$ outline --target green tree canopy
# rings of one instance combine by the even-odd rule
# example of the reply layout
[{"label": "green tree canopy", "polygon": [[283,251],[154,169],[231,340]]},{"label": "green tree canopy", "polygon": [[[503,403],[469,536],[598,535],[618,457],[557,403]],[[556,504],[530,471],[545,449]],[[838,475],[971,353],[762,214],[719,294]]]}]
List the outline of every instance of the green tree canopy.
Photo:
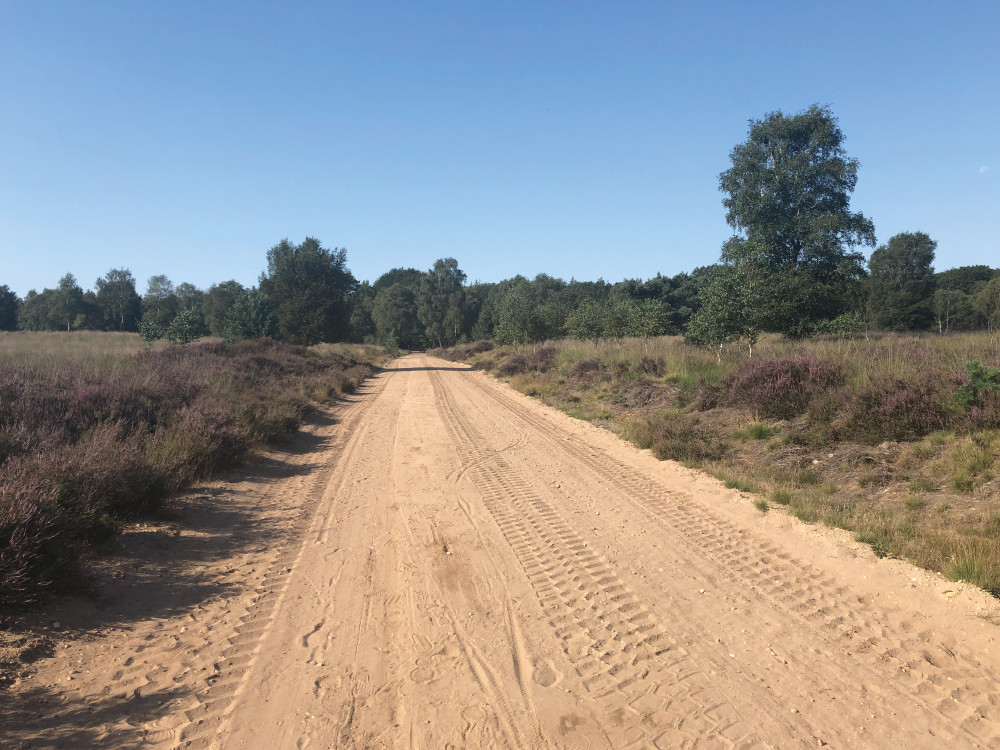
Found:
[{"label": "green tree canopy", "polygon": [[152,275],[147,281],[147,289],[142,299],[143,320],[161,330],[165,330],[173,320],[180,308],[174,285],[166,275]]},{"label": "green tree canopy", "polygon": [[6,285],[0,285],[0,330],[11,331],[16,330],[20,303],[18,296]]},{"label": "green tree canopy", "polygon": [[963,266],[943,271],[935,274],[935,283],[937,288],[942,289],[960,291],[968,295],[973,295],[995,276],[1000,275],[1000,270],[994,269],[986,265],[973,265],[971,266]]},{"label": "green tree canopy", "polygon": [[509,288],[499,301],[494,312],[494,339],[499,345],[516,344],[527,344],[541,339],[543,335],[542,330],[542,322],[539,316],[538,307],[532,297],[530,284],[526,279]]},{"label": "green tree canopy", "polygon": [[238,340],[260,338],[274,336],[277,330],[277,326],[269,300],[256,288],[252,288],[234,302],[227,315],[223,336],[228,344]]},{"label": "green tree canopy", "polygon": [[349,337],[352,342],[372,342],[376,340],[376,329],[372,314],[376,292],[373,287],[367,280],[357,285],[350,298],[350,306],[351,312],[349,324],[350,333]]},{"label": "green tree canopy", "polygon": [[421,281],[417,308],[419,320],[424,326],[427,339],[438,346],[448,346],[457,342],[461,336],[464,322],[464,297],[463,286],[466,276],[454,258],[438,259]]},{"label": "green tree canopy", "polygon": [[267,270],[260,276],[260,290],[269,300],[277,321],[279,336],[283,341],[307,345],[345,340],[349,337],[350,304],[348,299],[358,283],[346,266],[346,249],[329,250],[323,247],[318,239],[307,237],[300,245],[293,245],[286,238],[267,252]]},{"label": "green tree canopy", "polygon": [[[692,344],[718,346],[740,340],[746,341],[750,356],[771,313],[767,298],[773,291],[763,248],[752,240],[733,239],[726,245],[738,247],[740,255],[736,257],[724,248],[722,264],[712,267],[707,273],[701,297],[701,307],[691,319],[685,333],[685,340]],[[756,256],[751,252],[755,246],[758,250]]]},{"label": "green tree canopy", "polygon": [[96,279],[96,303],[101,312],[105,329],[120,331],[136,331],[141,317],[141,300],[137,292],[134,277],[127,268],[110,269],[103,277]]},{"label": "green tree canopy", "polygon": [[988,282],[977,292],[972,301],[973,308],[979,319],[981,325],[992,332],[1000,330],[1000,276],[996,276]]},{"label": "green tree canopy", "polygon": [[849,209],[849,198],[856,185],[858,161],[847,157],[843,148],[844,137],[830,108],[816,105],[799,114],[787,117],[780,110],[768,114],[763,120],[751,121],[747,140],[731,151],[732,167],[720,175],[720,188],[725,194],[726,220],[737,233],[726,245],[723,262],[732,267],[751,257],[761,294],[757,297],[765,307],[759,320],[764,329],[794,335],[807,334],[818,321],[838,317],[857,297],[859,280],[864,276],[863,255],[851,249],[860,245],[875,246],[873,222]]},{"label": "green tree canopy", "polygon": [[402,283],[396,283],[382,288],[375,294],[372,310],[376,340],[386,346],[408,349],[418,349],[424,345],[423,329],[417,314],[417,293],[412,286]]},{"label": "green tree canopy", "polygon": [[247,293],[246,287],[234,280],[229,280],[210,286],[202,301],[202,312],[207,329],[211,334],[221,336],[225,333],[226,320],[230,311],[237,301],[245,297]]},{"label": "green tree canopy", "polygon": [[923,330],[929,327],[933,319],[934,271],[932,264],[937,243],[923,232],[897,234],[873,252],[869,261],[868,306],[874,325],[880,328],[899,330]]},{"label": "green tree canopy", "polygon": [[426,275],[425,272],[412,268],[394,268],[380,276],[372,285],[376,293],[381,290],[397,284],[401,284],[414,290],[414,292],[418,292],[422,281]]},{"label": "green tree canopy", "polygon": [[939,288],[934,292],[933,303],[933,310],[936,327],[939,333],[947,333],[954,330],[967,330],[975,327],[975,316],[972,304],[973,297],[960,290],[952,288]]},{"label": "green tree canopy", "polygon": [[52,291],[48,312],[50,325],[53,329],[70,331],[76,322],[79,316],[85,312],[85,308],[83,296],[84,292],[77,282],[73,274],[67,273],[59,281],[58,287]]}]

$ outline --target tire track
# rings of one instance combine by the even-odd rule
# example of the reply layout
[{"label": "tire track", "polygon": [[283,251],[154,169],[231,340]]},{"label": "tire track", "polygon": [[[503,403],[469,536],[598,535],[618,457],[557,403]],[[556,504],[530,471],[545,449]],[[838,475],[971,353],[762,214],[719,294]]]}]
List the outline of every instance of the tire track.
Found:
[{"label": "tire track", "polygon": [[336,412],[339,419],[334,439],[323,454],[335,457],[333,462],[294,486],[283,490],[289,496],[306,493],[303,510],[285,535],[282,544],[264,574],[262,584],[255,589],[250,603],[238,619],[239,623],[226,638],[213,674],[208,680],[208,685],[194,694],[195,705],[184,711],[185,723],[170,730],[179,747],[196,749],[215,746],[218,735],[225,725],[230,710],[243,688],[264,638],[270,629],[281,606],[289,578],[307,537],[306,531],[315,525],[321,514],[322,501],[337,470],[347,460],[365,405],[384,388],[384,378],[376,377],[368,380],[361,397]]},{"label": "tire track", "polygon": [[[944,643],[921,629],[919,622],[910,618],[897,627],[905,631],[902,636],[892,630],[883,612],[883,624],[875,627],[845,602],[848,587],[838,585],[835,580],[809,570],[800,561],[767,543],[752,544],[743,529],[699,508],[695,502],[683,504],[684,497],[629,466],[589,446],[578,437],[561,433],[559,439],[552,438],[553,424],[528,412],[498,384],[492,387],[475,374],[468,379],[480,393],[503,404],[513,418],[535,428],[542,439],[616,489],[636,509],[668,533],[683,538],[688,549],[695,549],[728,576],[734,576],[790,614],[835,651],[847,650],[865,657],[865,666],[931,711],[946,718],[961,738],[988,746],[1000,744],[1000,679],[955,644]],[[921,661],[900,659],[899,653],[924,653]]]},{"label": "tire track", "polygon": [[[501,454],[484,449],[486,442],[473,425],[461,418],[439,373],[430,372],[439,413],[448,430],[467,473],[482,495],[483,501],[518,558],[568,658],[593,697],[619,725],[609,733],[614,745],[642,744],[716,741],[721,746],[761,747],[765,746],[732,704],[675,638],[666,632],[605,559],[595,554],[549,502],[533,489]],[[642,722],[626,720],[642,713]]]}]

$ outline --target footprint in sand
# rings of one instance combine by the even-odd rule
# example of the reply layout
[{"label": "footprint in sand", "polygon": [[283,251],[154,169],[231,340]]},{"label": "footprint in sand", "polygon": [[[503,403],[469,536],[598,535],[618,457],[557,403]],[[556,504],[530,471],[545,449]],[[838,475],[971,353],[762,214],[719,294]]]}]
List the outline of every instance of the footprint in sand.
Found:
[{"label": "footprint in sand", "polygon": [[410,676],[413,681],[419,684],[425,684],[435,680],[436,674],[432,669],[425,667],[418,667],[411,672]]},{"label": "footprint in sand", "polygon": [[533,673],[533,679],[535,683],[543,687],[550,687],[554,685],[559,681],[560,677],[559,673],[548,663],[539,663],[535,665]]}]

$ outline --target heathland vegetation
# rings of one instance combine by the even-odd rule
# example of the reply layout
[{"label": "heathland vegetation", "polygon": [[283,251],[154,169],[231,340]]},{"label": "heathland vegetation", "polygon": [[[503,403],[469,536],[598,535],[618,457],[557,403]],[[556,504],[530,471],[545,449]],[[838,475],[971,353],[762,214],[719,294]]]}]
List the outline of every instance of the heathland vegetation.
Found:
[{"label": "heathland vegetation", "polygon": [[[996,540],[1000,530],[993,465],[1000,450],[996,332],[1000,329],[1000,269],[979,265],[935,271],[936,242],[924,231],[901,232],[876,249],[873,221],[849,206],[860,164],[846,154],[837,120],[828,108],[814,106],[796,116],[775,112],[750,123],[747,139],[731,152],[731,167],[719,176],[727,221],[734,231],[715,263],[677,274],[615,282],[565,280],[543,274],[470,284],[455,258],[439,258],[430,269],[394,268],[372,282],[359,282],[348,268],[346,250],[325,248],[315,237],[271,246],[256,287],[226,280],[204,289],[154,274],[141,297],[128,268],[111,269],[86,292],[69,272],[53,287],[19,296],[0,285],[0,330],[8,331],[0,357],[0,602],[31,598],[42,582],[69,580],[76,551],[110,534],[124,516],[154,506],[167,491],[234,461],[275,434],[294,427],[308,403],[354,386],[368,365],[303,349],[321,342],[371,343],[386,351],[464,345],[518,385],[584,416],[613,421],[623,433],[662,456],[692,461],[762,489],[800,516],[850,527],[884,554],[900,554],[949,572],[980,566],[969,577],[1000,593]],[[90,353],[109,343],[136,351],[116,357]],[[900,502],[887,499],[902,481],[908,489]],[[85,331],[109,331],[95,348]],[[186,346],[204,336],[215,336],[214,343]],[[494,346],[507,347],[503,356],[483,353]],[[182,346],[164,349],[161,338]]]},{"label": "heathland vegetation", "polygon": [[297,429],[310,406],[353,391],[373,370],[374,351],[319,352],[266,339],[238,342],[228,346],[221,342],[147,350],[136,335],[124,333],[0,334],[0,604],[26,604],[46,593],[78,587],[80,558],[113,537],[125,520],[155,512],[167,495],[220,469],[234,465],[276,437]]}]

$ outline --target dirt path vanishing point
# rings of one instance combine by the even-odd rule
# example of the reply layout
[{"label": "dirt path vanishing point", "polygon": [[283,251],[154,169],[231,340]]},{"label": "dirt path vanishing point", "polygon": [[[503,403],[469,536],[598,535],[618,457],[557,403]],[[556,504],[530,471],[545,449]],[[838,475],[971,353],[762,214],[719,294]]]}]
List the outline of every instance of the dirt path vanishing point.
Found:
[{"label": "dirt path vanishing point", "polygon": [[762,514],[743,496],[696,472],[652,458],[596,428],[559,414],[476,372],[419,354],[398,360],[330,418],[315,420],[288,449],[192,494],[182,520],[125,537],[128,544],[143,546],[144,562],[107,580],[102,600],[57,603],[38,618],[57,618],[69,637],[21,683],[0,697],[2,743],[12,747],[425,748],[818,747],[1000,747],[1000,650],[991,599],[980,592],[896,562],[878,561],[840,532],[808,527],[779,513]]}]

